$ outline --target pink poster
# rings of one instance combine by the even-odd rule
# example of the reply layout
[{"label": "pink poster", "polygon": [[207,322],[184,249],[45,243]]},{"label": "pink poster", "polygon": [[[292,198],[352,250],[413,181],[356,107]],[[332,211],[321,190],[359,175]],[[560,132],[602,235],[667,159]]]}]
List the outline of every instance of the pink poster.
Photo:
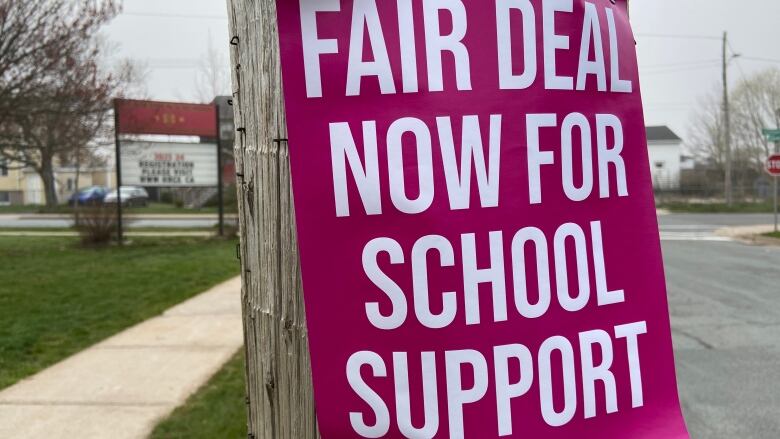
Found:
[{"label": "pink poster", "polygon": [[292,172],[318,420],[324,439],[365,438],[688,438],[678,399],[661,250],[651,184],[635,49],[625,0],[277,0]]}]

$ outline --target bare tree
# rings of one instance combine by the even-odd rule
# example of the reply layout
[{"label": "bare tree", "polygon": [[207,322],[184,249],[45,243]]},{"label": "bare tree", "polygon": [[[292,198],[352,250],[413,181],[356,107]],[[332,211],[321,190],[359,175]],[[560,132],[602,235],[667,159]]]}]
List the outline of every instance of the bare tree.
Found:
[{"label": "bare tree", "polygon": [[777,110],[780,106],[780,69],[773,68],[761,72],[745,79],[738,84],[734,91],[734,100],[738,104],[735,108],[734,117],[735,140],[742,160],[758,171],[762,169],[766,157],[771,154],[773,147],[766,139],[761,130],[767,128],[780,127],[780,115]]},{"label": "bare tree", "polygon": [[52,76],[46,73],[57,69],[64,59],[71,58],[84,50],[85,41],[90,40],[104,23],[118,13],[119,6],[116,0],[0,0],[0,124],[8,116],[27,107],[30,101],[25,97],[45,84],[51,84]]},{"label": "bare tree", "polygon": [[[780,69],[772,68],[741,79],[733,89],[730,96],[732,132],[732,160],[735,180],[745,189],[752,185],[753,180],[761,174],[765,158],[771,153],[772,145],[767,142],[762,132],[764,128],[780,127],[780,115],[777,111],[780,106]],[[714,89],[700,100],[699,107],[695,114],[689,136],[689,147],[698,160],[709,165],[711,169],[723,170],[725,161],[724,135],[721,98],[719,89]]]},{"label": "bare tree", "polygon": [[54,167],[56,163],[71,163],[83,153],[84,146],[90,143],[105,127],[110,119],[111,98],[131,77],[133,69],[123,68],[117,73],[107,72],[100,64],[103,46],[97,34],[101,26],[115,16],[120,8],[114,0],[99,1],[33,0],[22,2],[11,0],[0,0],[0,156],[21,167],[29,167],[35,170],[42,179],[47,206],[57,205],[57,197]]},{"label": "bare tree", "polygon": [[216,96],[225,95],[229,95],[231,91],[230,84],[230,64],[226,54],[221,52],[214,46],[211,36],[209,31],[206,51],[199,63],[196,81],[196,87],[197,99],[204,103],[210,103]]},{"label": "bare tree", "polygon": [[723,143],[723,108],[721,104],[720,89],[715,89],[699,99],[698,108],[693,117],[693,122],[690,129],[688,142],[691,151],[698,161],[706,163],[712,167],[723,169],[725,158],[725,149]]}]

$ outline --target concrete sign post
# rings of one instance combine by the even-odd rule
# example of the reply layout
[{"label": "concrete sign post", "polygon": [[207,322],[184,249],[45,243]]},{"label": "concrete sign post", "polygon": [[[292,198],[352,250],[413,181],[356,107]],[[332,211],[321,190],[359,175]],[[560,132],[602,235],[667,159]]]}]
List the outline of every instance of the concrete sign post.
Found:
[{"label": "concrete sign post", "polygon": [[256,438],[428,438],[573,437],[688,438],[677,393],[664,275],[647,152],[635,50],[625,1],[542,0],[406,0],[384,1],[365,0],[229,1],[236,116],[241,229],[250,435]]}]

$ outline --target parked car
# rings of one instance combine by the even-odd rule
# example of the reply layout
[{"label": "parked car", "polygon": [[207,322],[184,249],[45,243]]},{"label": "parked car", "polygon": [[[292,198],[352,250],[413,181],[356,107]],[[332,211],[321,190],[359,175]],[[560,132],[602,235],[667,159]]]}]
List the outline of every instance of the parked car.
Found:
[{"label": "parked car", "polygon": [[116,204],[118,199],[119,199],[123,206],[140,206],[144,207],[148,205],[149,196],[147,192],[144,188],[135,186],[121,186],[118,197],[117,190],[113,190],[106,195],[103,202],[107,204]]},{"label": "parked car", "polygon": [[71,207],[75,206],[77,204],[81,206],[86,205],[97,205],[102,204],[105,197],[109,190],[107,188],[99,186],[92,186],[79,191],[80,192],[75,193],[69,198],[68,203]]}]

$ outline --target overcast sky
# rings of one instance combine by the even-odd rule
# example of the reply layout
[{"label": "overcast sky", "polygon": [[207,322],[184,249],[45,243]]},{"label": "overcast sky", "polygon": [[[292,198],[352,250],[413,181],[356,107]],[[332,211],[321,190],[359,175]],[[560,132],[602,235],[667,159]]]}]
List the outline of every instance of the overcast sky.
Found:
[{"label": "overcast sky", "polygon": [[[732,84],[744,76],[773,66],[780,67],[780,0],[632,0],[632,22],[637,35],[642,87],[647,123],[651,125],[669,125],[685,139],[690,117],[702,95],[721,86],[721,38],[723,31],[728,31],[733,51],[743,55],[731,63],[729,70]],[[148,66],[147,88],[150,99],[198,100],[198,66],[206,56],[210,43],[227,60],[228,38],[225,0],[125,0],[124,12],[107,29],[108,38],[119,46],[119,56],[136,59]]]}]

